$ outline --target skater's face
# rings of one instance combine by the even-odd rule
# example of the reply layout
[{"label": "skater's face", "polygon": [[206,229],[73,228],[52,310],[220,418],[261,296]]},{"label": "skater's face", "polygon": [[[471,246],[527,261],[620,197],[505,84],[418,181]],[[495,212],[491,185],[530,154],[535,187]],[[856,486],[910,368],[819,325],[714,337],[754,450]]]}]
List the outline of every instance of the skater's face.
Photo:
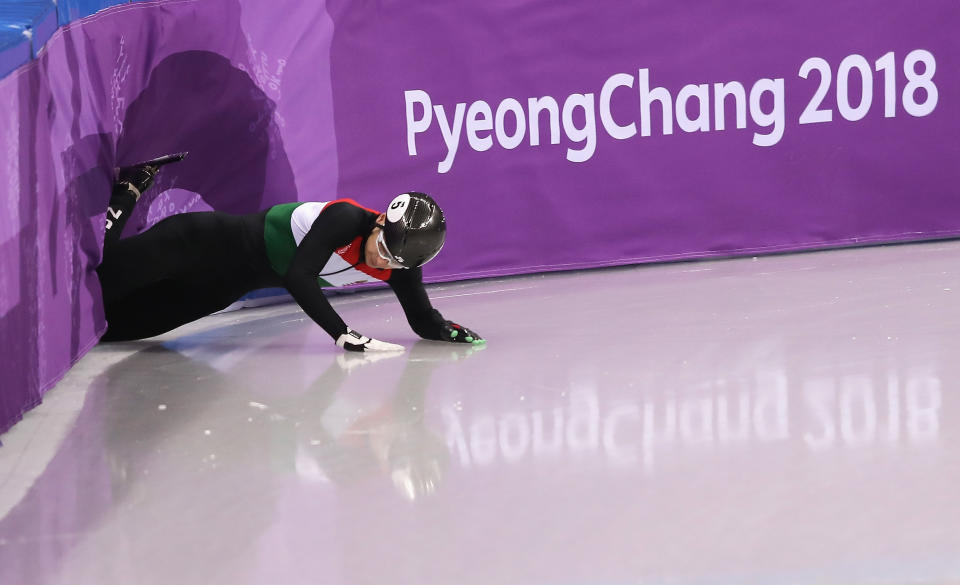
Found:
[{"label": "skater's face", "polygon": [[[394,260],[392,255],[387,248],[383,237],[383,233],[381,227],[375,227],[367,239],[365,249],[365,261],[368,266],[379,269],[401,269],[405,267]],[[380,214],[376,220],[378,225],[382,225],[385,220],[385,214]]]}]

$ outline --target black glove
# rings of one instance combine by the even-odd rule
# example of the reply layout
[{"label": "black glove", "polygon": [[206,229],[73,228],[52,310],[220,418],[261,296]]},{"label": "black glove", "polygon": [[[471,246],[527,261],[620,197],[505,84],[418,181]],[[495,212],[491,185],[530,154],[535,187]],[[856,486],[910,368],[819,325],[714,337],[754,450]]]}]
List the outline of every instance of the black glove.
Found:
[{"label": "black glove", "polygon": [[347,333],[340,335],[336,341],[336,345],[348,351],[359,352],[374,351],[395,352],[404,350],[403,346],[381,341],[364,336],[348,328]]},{"label": "black glove", "polygon": [[441,328],[441,340],[450,342],[463,343],[471,343],[475,345],[484,344],[486,341],[476,333],[469,329],[451,321],[445,321]]},{"label": "black glove", "polygon": [[119,170],[117,181],[121,183],[129,183],[138,192],[138,196],[151,187],[155,177],[159,171],[158,167],[146,164],[129,167],[124,167]]}]

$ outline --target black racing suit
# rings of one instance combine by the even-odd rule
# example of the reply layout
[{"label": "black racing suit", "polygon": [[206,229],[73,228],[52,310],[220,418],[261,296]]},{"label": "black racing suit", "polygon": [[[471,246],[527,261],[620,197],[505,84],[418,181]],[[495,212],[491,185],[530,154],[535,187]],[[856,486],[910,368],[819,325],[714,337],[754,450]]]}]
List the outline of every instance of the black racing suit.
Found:
[{"label": "black racing suit", "polygon": [[[384,281],[393,289],[414,332],[425,339],[440,339],[444,319],[431,305],[422,282],[422,269],[377,270],[365,264],[363,250],[378,214],[347,199],[324,204],[304,204],[323,207],[298,242],[288,241],[293,248],[285,259],[277,260],[277,240],[269,238],[268,216],[276,218],[275,210],[296,205],[278,206],[255,214],[236,215],[219,212],[195,212],[170,216],[144,232],[122,240],[108,236],[102,264],[98,267],[108,328],[102,340],[113,341],[139,339],[158,335],[227,307],[249,292],[266,287],[285,287],[303,310],[335,340],[348,329],[322,292],[322,287],[358,283],[341,281],[348,271],[369,276],[366,281]],[[330,283],[338,275],[323,272],[330,265],[339,270],[339,284]]]}]

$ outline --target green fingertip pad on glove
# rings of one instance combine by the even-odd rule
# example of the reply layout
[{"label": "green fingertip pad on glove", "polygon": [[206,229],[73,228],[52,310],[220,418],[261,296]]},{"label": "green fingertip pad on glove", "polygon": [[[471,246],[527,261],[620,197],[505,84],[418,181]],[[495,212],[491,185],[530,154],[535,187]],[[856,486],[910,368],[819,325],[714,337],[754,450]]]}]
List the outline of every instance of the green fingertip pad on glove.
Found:
[{"label": "green fingertip pad on glove", "polygon": [[484,339],[477,339],[472,341],[472,343],[475,345],[481,345],[486,343],[486,340]]},{"label": "green fingertip pad on glove", "polygon": [[450,333],[450,337],[452,338],[456,338],[457,337],[459,332],[456,330],[452,330]]},{"label": "green fingertip pad on glove", "polygon": [[469,336],[465,337],[465,339],[468,342],[472,342],[474,340],[473,337]]}]

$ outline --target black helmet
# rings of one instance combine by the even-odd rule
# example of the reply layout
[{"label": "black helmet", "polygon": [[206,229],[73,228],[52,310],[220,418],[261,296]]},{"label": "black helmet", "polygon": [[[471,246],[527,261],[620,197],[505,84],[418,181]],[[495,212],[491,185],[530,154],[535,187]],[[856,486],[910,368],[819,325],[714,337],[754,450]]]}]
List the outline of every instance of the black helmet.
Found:
[{"label": "black helmet", "polygon": [[397,196],[390,204],[386,212],[386,221],[383,229],[384,243],[388,251],[396,262],[408,268],[421,266],[435,257],[441,249],[445,241],[446,225],[444,215],[438,204],[428,195],[416,191]]}]

